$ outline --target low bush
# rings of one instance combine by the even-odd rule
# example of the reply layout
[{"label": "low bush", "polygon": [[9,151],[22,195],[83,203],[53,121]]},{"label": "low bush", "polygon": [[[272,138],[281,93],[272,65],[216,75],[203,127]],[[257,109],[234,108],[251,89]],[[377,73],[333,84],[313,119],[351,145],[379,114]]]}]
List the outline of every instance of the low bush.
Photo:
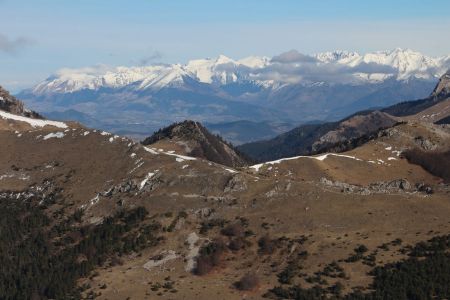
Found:
[{"label": "low bush", "polygon": [[244,229],[242,225],[238,223],[234,223],[228,225],[224,228],[221,230],[221,234],[232,237],[239,237],[244,235]]},{"label": "low bush", "polygon": [[201,223],[200,234],[204,234],[209,233],[207,232],[215,227],[218,227],[223,228],[227,222],[227,220],[219,218],[215,219],[212,219]]},{"label": "low bush", "polygon": [[250,273],[245,275],[239,280],[239,281],[235,283],[235,287],[240,290],[244,290],[246,291],[251,290],[258,286],[259,284],[259,278],[254,273]]},{"label": "low bush", "polygon": [[215,239],[214,241],[201,248],[199,255],[197,259],[197,264],[194,273],[199,276],[208,274],[212,269],[220,264],[222,256],[226,249],[225,243],[220,239]]},{"label": "low bush", "polygon": [[229,249],[233,251],[238,251],[246,246],[246,241],[242,238],[238,237],[231,240],[228,246]]},{"label": "low bush", "polygon": [[259,252],[259,253],[264,254],[272,254],[275,250],[276,245],[276,241],[271,239],[269,239],[271,238],[267,235],[258,240]]},{"label": "low bush", "polygon": [[284,270],[277,275],[278,279],[279,282],[283,284],[290,284],[292,280],[298,273],[298,267],[297,265],[293,263],[289,263]]}]

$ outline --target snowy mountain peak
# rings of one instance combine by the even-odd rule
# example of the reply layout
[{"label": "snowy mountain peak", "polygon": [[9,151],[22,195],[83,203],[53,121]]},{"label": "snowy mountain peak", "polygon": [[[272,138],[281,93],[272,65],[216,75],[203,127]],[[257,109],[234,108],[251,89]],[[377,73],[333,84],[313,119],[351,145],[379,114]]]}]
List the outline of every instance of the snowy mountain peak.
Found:
[{"label": "snowy mountain peak", "polygon": [[75,69],[63,69],[31,89],[32,94],[69,93],[85,89],[96,90],[103,88],[118,88],[128,86],[132,84],[139,89],[160,89],[166,87],[179,87],[185,85],[185,79],[189,78],[195,81],[216,85],[225,85],[237,82],[251,82],[265,88],[277,88],[291,84],[299,84],[312,85],[320,83],[332,84],[337,83],[349,83],[353,84],[368,83],[378,83],[391,78],[399,80],[407,80],[411,78],[419,78],[429,80],[437,79],[450,68],[450,56],[446,56],[434,58],[409,49],[398,48],[388,51],[378,51],[362,55],[356,52],[340,50],[320,53],[313,55],[304,55],[294,50],[273,58],[252,56],[238,60],[234,60],[224,55],[220,55],[214,59],[202,59],[192,60],[185,64],[161,64],[143,67],[117,67],[113,68],[101,65],[94,67]]},{"label": "snowy mountain peak", "polygon": [[271,59],[269,57],[259,56],[251,56],[244,58],[237,61],[240,64],[247,67],[252,68],[261,68],[265,67],[269,64]]},{"label": "snowy mountain peak", "polygon": [[326,52],[320,53],[315,55],[316,59],[317,59],[322,62],[326,63],[335,62],[347,59],[360,57],[360,56],[357,52],[353,52],[342,50],[335,50],[337,51]]},{"label": "snowy mountain peak", "polygon": [[163,66],[159,70],[154,70],[145,77],[144,78],[139,85],[139,89],[160,89],[166,87],[170,87],[183,86],[185,77],[190,77],[193,75],[185,70],[184,67],[178,64]]},{"label": "snowy mountain peak", "polygon": [[391,51],[383,51],[367,54],[363,56],[363,62],[381,65],[390,66],[398,71],[397,79],[401,80],[405,80],[411,77],[430,79],[431,78],[437,78],[442,75],[442,71],[436,73],[435,70],[440,68],[441,64],[439,58],[435,59],[424,55],[418,52],[408,49],[397,48]]},{"label": "snowy mountain peak", "polygon": [[221,54],[221,55],[218,56],[216,60],[216,64],[220,64],[235,63],[232,59],[226,56]]}]

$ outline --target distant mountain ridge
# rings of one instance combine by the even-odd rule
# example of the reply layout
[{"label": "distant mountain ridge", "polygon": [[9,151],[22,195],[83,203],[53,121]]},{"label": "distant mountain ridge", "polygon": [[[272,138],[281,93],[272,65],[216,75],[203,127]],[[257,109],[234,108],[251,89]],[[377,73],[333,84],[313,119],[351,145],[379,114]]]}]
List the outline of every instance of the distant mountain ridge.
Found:
[{"label": "distant mountain ridge", "polygon": [[[361,54],[345,51],[336,51],[310,55],[302,54],[294,50],[270,58],[254,56],[237,60],[222,55],[213,59],[192,60],[185,64],[158,64],[140,67],[112,67],[101,66],[78,69],[63,69],[32,88],[21,92],[18,96],[26,102],[29,107],[45,115],[61,117],[68,116],[78,121],[89,123],[106,130],[139,138],[162,127],[188,119],[210,124],[223,124],[240,121],[303,124],[313,121],[337,121],[357,111],[388,106],[411,99],[425,98],[441,76],[450,68],[450,56],[430,57],[408,49],[393,50]],[[237,141],[243,143],[258,139],[259,135],[255,133]],[[226,126],[219,134],[226,136]]]},{"label": "distant mountain ridge", "polygon": [[97,90],[101,88],[120,88],[132,85],[134,90],[159,89],[166,87],[179,87],[191,80],[206,84],[223,85],[234,83],[252,82],[263,87],[277,88],[295,81],[306,85],[321,83],[339,83],[327,78],[326,70],[322,69],[322,74],[300,78],[296,77],[271,79],[263,74],[269,67],[273,71],[282,73],[275,69],[277,65],[288,65],[294,69],[302,64],[315,65],[318,70],[328,65],[334,65],[347,68],[346,74],[352,74],[347,83],[357,84],[382,82],[390,78],[398,80],[407,80],[411,78],[426,79],[439,78],[450,66],[450,55],[433,58],[411,50],[398,48],[390,51],[381,51],[369,53],[362,55],[355,52],[341,51],[326,52],[313,55],[305,55],[293,50],[272,58],[255,56],[237,60],[221,55],[214,59],[202,59],[192,60],[185,64],[163,64],[140,67],[121,67],[111,68],[104,66],[76,69],[63,69],[32,88],[29,92],[38,95],[53,93],[71,93],[82,90]]}]

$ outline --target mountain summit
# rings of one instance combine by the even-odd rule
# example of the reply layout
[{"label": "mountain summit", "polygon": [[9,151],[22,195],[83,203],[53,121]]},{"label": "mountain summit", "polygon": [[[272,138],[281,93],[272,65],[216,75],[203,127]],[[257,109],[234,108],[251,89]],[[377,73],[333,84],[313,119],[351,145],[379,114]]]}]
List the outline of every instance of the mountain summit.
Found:
[{"label": "mountain summit", "polygon": [[232,167],[240,167],[248,165],[249,161],[244,155],[239,152],[230,144],[225,141],[219,136],[212,134],[198,122],[188,120],[180,123],[175,123],[154,133],[153,135],[145,139],[142,143],[143,145],[150,146],[157,148],[174,149],[170,151],[178,152],[181,154],[206,159],[224,165]]},{"label": "mountain summit", "polygon": [[432,94],[433,97],[438,97],[447,96],[449,93],[450,95],[450,68],[440,79],[437,85]]}]

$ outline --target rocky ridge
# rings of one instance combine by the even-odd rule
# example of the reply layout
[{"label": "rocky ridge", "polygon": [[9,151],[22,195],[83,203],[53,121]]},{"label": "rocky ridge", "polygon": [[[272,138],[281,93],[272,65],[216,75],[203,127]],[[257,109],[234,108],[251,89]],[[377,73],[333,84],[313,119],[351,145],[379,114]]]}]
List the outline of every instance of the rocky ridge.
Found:
[{"label": "rocky ridge", "polygon": [[9,93],[8,91],[4,89],[0,86],[0,110],[1,110],[12,113],[12,114],[33,118],[42,118],[39,114],[33,111],[29,110],[25,108],[23,102],[20,101]]},{"label": "rocky ridge", "polygon": [[147,146],[158,147],[158,145],[165,143],[170,143],[182,151],[180,154],[206,159],[220,164],[232,167],[240,167],[248,165],[250,160],[242,154],[230,144],[223,140],[220,136],[211,134],[207,129],[198,122],[192,121],[186,121],[173,124],[156,132],[151,136],[143,140],[142,144]]}]

